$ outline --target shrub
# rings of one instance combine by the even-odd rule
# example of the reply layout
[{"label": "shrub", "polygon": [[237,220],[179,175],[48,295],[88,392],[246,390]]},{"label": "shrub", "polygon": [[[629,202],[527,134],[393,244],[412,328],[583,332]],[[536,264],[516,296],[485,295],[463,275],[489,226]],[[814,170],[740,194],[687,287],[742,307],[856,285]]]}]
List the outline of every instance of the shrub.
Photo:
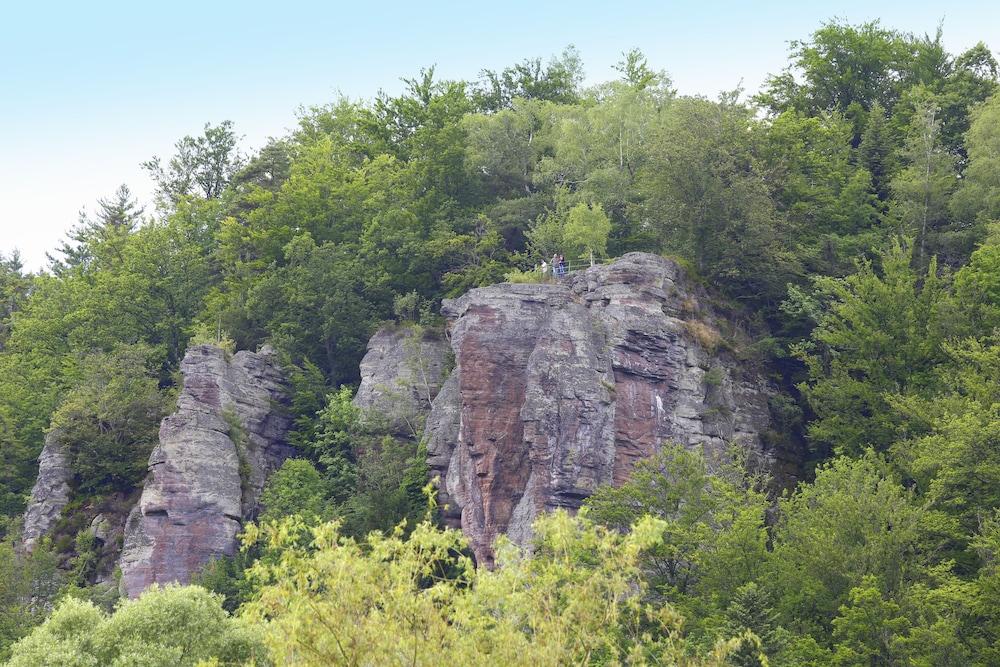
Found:
[{"label": "shrub", "polygon": [[123,602],[112,615],[107,615],[91,602],[68,597],[56,608],[48,620],[15,645],[8,667],[35,667],[39,665],[140,665],[152,667],[187,665],[215,658],[226,664],[242,664],[253,659],[257,665],[270,664],[266,652],[254,632],[245,621],[229,616],[221,605],[221,597],[196,586],[158,588],[154,586],[137,599]]},{"label": "shrub", "polygon": [[708,352],[714,352],[718,347],[722,341],[721,334],[712,326],[700,320],[685,320],[684,325],[689,334]]}]

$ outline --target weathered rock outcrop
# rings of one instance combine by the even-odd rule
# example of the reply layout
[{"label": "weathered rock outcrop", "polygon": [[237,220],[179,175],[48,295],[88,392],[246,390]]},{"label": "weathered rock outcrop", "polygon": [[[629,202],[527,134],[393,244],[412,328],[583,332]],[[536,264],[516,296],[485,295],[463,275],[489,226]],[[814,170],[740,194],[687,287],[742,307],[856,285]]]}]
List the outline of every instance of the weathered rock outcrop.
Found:
[{"label": "weathered rock outcrop", "polygon": [[123,593],[134,598],[152,583],[186,582],[212,559],[233,554],[237,547],[236,536],[244,520],[254,517],[266,478],[293,452],[284,440],[290,422],[283,404],[286,399],[285,381],[271,350],[265,347],[260,353],[238,352],[230,360],[222,349],[202,344],[189,349],[181,365],[184,381],[175,413],[162,421],[158,444],[151,455],[148,474],[140,500],[129,515],[120,563]]},{"label": "weathered rock outcrop", "polygon": [[385,421],[385,425],[392,434],[404,437],[413,437],[420,434],[424,419],[445,378],[445,371],[450,355],[448,343],[434,331],[421,327],[392,326],[381,329],[370,339],[366,353],[360,365],[361,381],[353,403],[373,418]]},{"label": "weathered rock outcrop", "polygon": [[39,470],[24,517],[24,523],[22,536],[24,547],[29,551],[37,544],[38,540],[52,529],[70,498],[72,474],[66,448],[60,437],[60,429],[53,429],[46,434],[43,448],[38,460]]},{"label": "weathered rock outcrop", "polygon": [[522,545],[530,539],[530,525],[540,512],[560,507],[575,509],[602,483],[623,484],[637,460],[653,455],[665,441],[703,448],[709,459],[725,456],[732,443],[745,448],[765,462],[773,458],[760,439],[769,422],[767,383],[726,352],[718,329],[722,322],[703,304],[704,298],[673,261],[649,254],[631,253],[608,265],[596,267],[549,284],[506,284],[477,289],[443,304],[442,313],[448,317],[456,367],[434,401],[426,430],[432,471],[442,477],[441,498],[448,521],[464,530],[480,563],[491,564],[493,540],[503,532]]}]

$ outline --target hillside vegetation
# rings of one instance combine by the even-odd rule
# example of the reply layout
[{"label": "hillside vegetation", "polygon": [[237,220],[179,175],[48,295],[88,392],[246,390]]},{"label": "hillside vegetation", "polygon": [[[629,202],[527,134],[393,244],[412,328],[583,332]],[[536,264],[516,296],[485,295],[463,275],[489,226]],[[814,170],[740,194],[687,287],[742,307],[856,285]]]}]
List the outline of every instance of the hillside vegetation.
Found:
[{"label": "hillside vegetation", "polygon": [[[624,52],[613,81],[584,88],[581,56],[571,47],[550,60],[529,59],[471,82],[439,80],[431,67],[405,80],[404,92],[304,109],[294,130],[245,155],[236,127],[224,121],[177,141],[175,154],[145,163],[157,186],[156,204],[143,211],[124,185],[81,219],[42,273],[26,273],[16,255],[0,257],[0,653],[11,665],[213,664],[462,664],[997,665],[1000,661],[1000,105],[997,61],[985,44],[952,55],[937,35],[906,35],[882,25],[830,22],[790,48],[789,64],[752,97],[736,89],[711,98],[676,95],[668,75],[635,50]],[[425,519],[426,454],[419,444],[385,440],[362,421],[350,401],[367,339],[386,320],[436,327],[441,298],[527,274],[554,254],[603,258],[638,250],[677,257],[754,342],[737,352],[767,372],[781,392],[772,399],[774,437],[801,447],[808,479],[776,498],[760,475],[737,465],[710,476],[700,455],[671,447],[641,467],[627,486],[595,494],[581,517],[543,517],[533,560],[506,548],[496,571],[473,569],[460,536]],[[91,519],[134,498],[163,415],[177,392],[179,362],[191,341],[249,350],[268,342],[278,350],[292,380],[293,441],[303,455],[282,467],[265,490],[262,526],[248,529],[243,553],[209,567],[198,587],[160,589],[114,608],[113,587],[96,585]],[[29,555],[18,552],[19,529],[45,435],[53,427],[68,444],[74,475],[70,502],[52,535]]]}]

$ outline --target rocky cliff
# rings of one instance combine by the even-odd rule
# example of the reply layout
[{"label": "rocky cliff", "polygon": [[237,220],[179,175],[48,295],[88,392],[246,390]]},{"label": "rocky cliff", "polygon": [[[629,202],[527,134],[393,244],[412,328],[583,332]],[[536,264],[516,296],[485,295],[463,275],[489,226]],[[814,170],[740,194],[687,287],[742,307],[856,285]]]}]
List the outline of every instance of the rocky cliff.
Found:
[{"label": "rocky cliff", "polygon": [[24,524],[22,536],[24,547],[31,551],[40,538],[51,531],[70,498],[72,474],[65,446],[61,439],[59,429],[53,429],[46,434],[43,448],[38,460],[39,470],[24,517]]},{"label": "rocky cliff", "polygon": [[181,365],[184,382],[175,413],[162,421],[158,444],[150,456],[149,471],[139,502],[129,515],[120,563],[123,593],[134,598],[152,583],[186,582],[210,560],[236,552],[236,536],[244,520],[254,517],[266,477],[292,453],[284,438],[290,423],[283,405],[286,398],[285,380],[270,349],[266,348],[259,353],[238,352],[230,360],[222,349],[203,344],[189,349]]},{"label": "rocky cliff", "polygon": [[473,290],[460,298],[443,302],[442,313],[447,317],[456,366],[434,400],[426,426],[431,470],[442,479],[440,493],[447,521],[465,530],[480,563],[491,564],[493,540],[503,532],[522,545],[529,540],[531,523],[540,512],[560,507],[575,509],[601,484],[622,484],[637,460],[653,455],[665,441],[703,448],[709,459],[725,456],[731,445],[747,449],[753,457],[774,467],[776,453],[768,450],[761,437],[769,422],[767,382],[727,350],[729,344],[720,331],[725,323],[705,305],[705,294],[695,287],[676,263],[657,256],[633,252],[613,262],[545,284],[503,284]]},{"label": "rocky cliff", "polygon": [[379,419],[391,434],[407,438],[418,437],[423,428],[423,421],[443,383],[450,356],[448,344],[437,331],[417,326],[396,326],[380,329],[370,340],[360,367],[361,381],[353,403],[363,410],[367,419]]}]

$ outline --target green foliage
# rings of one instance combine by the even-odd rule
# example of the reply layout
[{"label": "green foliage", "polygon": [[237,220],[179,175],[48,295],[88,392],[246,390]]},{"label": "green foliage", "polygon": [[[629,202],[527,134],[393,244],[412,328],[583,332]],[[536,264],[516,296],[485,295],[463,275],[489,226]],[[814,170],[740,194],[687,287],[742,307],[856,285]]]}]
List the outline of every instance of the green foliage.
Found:
[{"label": "green foliage", "polygon": [[329,506],[327,486],[321,474],[311,462],[305,459],[288,459],[282,465],[268,480],[261,497],[263,509],[260,517],[261,521],[274,520],[297,514],[307,520],[318,520],[328,518]]},{"label": "green foliage", "polygon": [[343,517],[344,532],[349,535],[363,536],[374,530],[389,531],[403,519],[410,519],[410,526],[422,516],[426,503],[419,491],[426,483],[428,472],[426,464],[426,448],[421,448],[409,441],[396,439],[386,436],[376,443],[369,443],[360,453],[357,460],[355,486],[346,500],[338,509],[338,514]]},{"label": "green foliage", "polygon": [[972,255],[969,261],[955,276],[955,289],[958,300],[970,327],[969,333],[976,335],[988,335],[1000,326],[1000,226],[992,225],[988,237]]},{"label": "green foliage", "polygon": [[509,283],[518,284],[538,283],[543,282],[545,278],[540,269],[525,270],[513,269],[504,274],[505,281]]},{"label": "green foliage", "polygon": [[214,657],[227,664],[243,663],[252,659],[258,664],[270,664],[255,632],[245,622],[230,617],[221,607],[221,599],[198,587],[170,587],[161,589],[153,587],[136,600],[125,601],[109,616],[90,603],[72,598],[65,599],[44,623],[15,645],[8,666],[13,667],[57,664],[62,665],[130,665],[169,666],[194,663]]},{"label": "green foliage", "polygon": [[336,522],[309,529],[293,521],[251,529],[248,540],[262,540],[282,553],[278,561],[255,564],[252,574],[261,585],[259,597],[246,608],[249,616],[264,624],[266,642],[278,664],[341,664],[477,664],[546,665],[589,663],[663,664],[672,663],[721,665],[741,641],[719,642],[704,660],[685,656],[686,645],[679,633],[682,618],[668,606],[656,608],[644,603],[638,557],[658,543],[663,527],[656,519],[644,519],[625,535],[598,528],[586,520],[558,512],[536,523],[535,556],[526,558],[510,545],[502,545],[497,569],[475,568],[462,551],[465,545],[458,531],[438,529],[423,521],[407,539],[398,530],[389,535],[371,534],[364,547],[342,535]]},{"label": "green foliage", "polygon": [[38,543],[30,554],[18,553],[14,540],[9,538],[0,543],[0,660],[9,659],[11,645],[29,632],[31,628],[44,620],[52,603],[64,584],[65,574],[58,568],[59,560],[47,539]]},{"label": "green foliage", "polygon": [[928,396],[914,395],[894,398],[893,404],[926,434],[914,439],[902,440],[896,445],[898,458],[917,482],[928,500],[958,519],[968,535],[977,530],[983,517],[1000,505],[1000,450],[996,447],[1000,439],[1000,388],[996,381],[1000,368],[1000,347],[996,338],[988,338],[982,341],[970,340],[944,347],[949,359],[938,368],[940,391]]},{"label": "green foliage", "polygon": [[[812,272],[830,275],[840,275],[851,270],[851,259],[872,242],[872,227],[877,224],[880,211],[877,180],[885,175],[882,167],[872,161],[885,159],[873,155],[857,160],[850,143],[851,127],[841,115],[810,116],[790,109],[772,119],[762,139],[761,153],[764,159],[764,174],[779,210],[788,218],[802,263]],[[876,149],[863,141],[860,151],[863,156]],[[867,130],[876,129],[880,125],[872,120]]]},{"label": "green foliage", "polygon": [[247,566],[260,556],[260,550],[242,550],[231,556],[222,556],[211,561],[199,572],[194,575],[190,584],[202,587],[212,593],[222,597],[222,606],[224,610],[231,614],[235,613],[241,604],[249,600],[252,594],[251,584],[246,580],[245,574]]},{"label": "green foliage", "polygon": [[646,218],[655,222],[662,251],[679,254],[692,260],[700,274],[739,298],[757,304],[777,303],[787,282],[797,273],[796,259],[788,252],[785,225],[774,204],[754,149],[755,123],[752,109],[725,96],[719,103],[693,98],[674,100],[663,114],[662,121],[654,131],[650,157],[636,177],[648,195],[643,206]]},{"label": "green foliage", "polygon": [[149,454],[156,439],[160,420],[165,412],[165,398],[159,390],[152,372],[152,349],[145,345],[119,346],[109,354],[92,355],[81,361],[79,373],[82,380],[68,392],[65,399],[53,414],[51,427],[53,435],[68,449],[70,464],[74,474],[74,486],[79,493],[107,492],[114,490],[130,490],[140,482],[145,472]]},{"label": "green foliage", "polygon": [[350,496],[355,484],[356,476],[355,464],[356,458],[355,446],[361,433],[360,412],[352,403],[353,393],[349,387],[341,387],[338,391],[330,393],[327,398],[327,404],[317,415],[318,425],[315,438],[309,445],[312,456],[319,464],[327,482],[332,499],[342,502]]},{"label": "green foliage", "polygon": [[[949,203],[952,194],[958,185],[956,158],[941,147],[941,125],[938,108],[930,101],[918,107],[912,121],[903,156],[907,164],[892,181],[897,213],[903,232],[917,239],[916,251],[920,264],[926,264],[931,253],[942,245],[942,240],[938,238],[940,230],[947,228],[949,221]],[[935,237],[934,242],[928,237]]]},{"label": "green foliage", "polygon": [[71,578],[74,585],[80,587],[86,586],[92,579],[97,567],[99,556],[99,548],[93,532],[89,530],[83,530],[77,533],[75,540],[73,567]]},{"label": "green foliage", "polygon": [[238,471],[241,483],[241,490],[243,494],[247,493],[250,484],[251,468],[248,449],[249,445],[246,429],[234,407],[228,405],[223,407],[221,415],[227,426],[227,435],[234,445],[238,461]]},{"label": "green foliage", "polygon": [[731,634],[736,635],[749,631],[760,639],[760,648],[742,646],[731,659],[732,663],[741,667],[755,667],[763,665],[759,656],[761,652],[768,656],[773,656],[781,648],[781,642],[777,615],[771,607],[766,593],[752,581],[742,586],[736,590],[725,612],[726,626]]},{"label": "green foliage", "polygon": [[863,165],[870,172],[872,180],[872,191],[881,203],[890,198],[890,182],[898,168],[898,141],[886,115],[886,110],[881,104],[876,102],[869,112],[858,149],[858,155]]},{"label": "green foliage", "polygon": [[[788,71],[769,80],[761,101],[776,112],[791,108],[810,112],[837,111],[849,114],[869,110],[876,104],[891,110],[900,93],[899,82],[905,78],[901,73],[907,69],[909,53],[906,37],[897,31],[884,28],[876,21],[854,26],[841,21],[831,21],[818,28],[808,40],[796,40],[791,43],[791,65]],[[798,83],[791,72],[799,73],[805,81]]]},{"label": "green foliage", "polygon": [[362,419],[361,411],[352,403],[353,393],[348,386],[327,395],[326,406],[316,414],[313,438],[305,444],[314,465],[306,460],[290,460],[271,478],[263,498],[266,518],[277,518],[294,514],[313,520],[337,516],[343,519],[345,533],[355,536],[362,536],[373,530],[389,530],[404,518],[411,518],[411,524],[420,517],[426,504],[420,490],[427,482],[426,447],[408,440],[379,435],[378,425]]},{"label": "green foliage", "polygon": [[[923,36],[835,19],[792,45],[789,69],[771,78],[756,100],[679,96],[638,49],[623,52],[615,80],[583,89],[580,56],[571,47],[547,63],[532,58],[469,82],[440,80],[432,67],[404,80],[402,93],[305,109],[295,131],[244,157],[229,121],[177,142],[173,156],[146,164],[157,185],[158,210],[147,216],[124,186],[81,217],[45,273],[27,275],[16,255],[0,256],[0,534],[15,534],[47,430],[70,448],[74,496],[58,532],[61,572],[49,545],[23,558],[0,546],[0,646],[6,647],[40,621],[68,576],[68,595],[107,602],[105,589],[82,587],[108,555],[85,529],[88,511],[136,486],[187,346],[211,342],[232,351],[272,343],[291,378],[292,442],[307,459],[289,461],[267,484],[263,518],[298,517],[269,533],[276,545],[212,563],[200,580],[225,596],[229,611],[253,596],[243,570],[258,557],[267,585],[255,608],[281,657],[321,663],[302,646],[328,651],[332,634],[357,639],[333,660],[359,655],[374,663],[416,646],[418,661],[581,662],[717,662],[784,665],[873,664],[998,664],[999,632],[997,403],[1000,252],[993,226],[1000,217],[1000,106],[995,58],[983,43],[955,56],[945,50],[941,31]],[[613,256],[634,250],[672,254],[743,331],[779,390],[769,401],[773,420],[766,438],[783,467],[807,431],[819,469],[771,511],[757,479],[734,467],[669,445],[619,489],[602,489],[590,500],[590,518],[543,521],[535,560],[513,557],[494,572],[473,572],[460,557],[461,540],[424,524],[425,442],[388,439],[350,403],[368,336],[390,318],[432,326],[440,299],[501,281],[533,281],[552,254]],[[27,648],[58,663],[159,664],[179,661],[159,602],[128,613],[157,620],[111,647],[112,618],[84,603],[66,603]],[[731,352],[708,321],[687,318],[685,330],[717,355]],[[659,517],[657,541],[627,532],[649,512]],[[322,586],[274,579],[280,572],[315,574]],[[356,544],[346,539],[389,530],[406,518],[406,528]],[[712,367],[704,376],[707,392],[724,379]],[[714,642],[749,631],[739,646]],[[912,246],[891,243],[899,233],[913,238]],[[317,524],[339,516],[341,529]],[[241,424],[230,431],[241,448]]]},{"label": "green foliage", "polygon": [[950,310],[947,282],[938,275],[936,262],[932,260],[923,276],[911,267],[909,249],[898,241],[880,255],[881,271],[870,262],[861,262],[856,273],[843,279],[819,278],[815,281],[816,291],[828,305],[808,343],[797,348],[809,371],[809,381],[800,386],[818,418],[809,425],[809,435],[816,443],[831,446],[839,453],[859,455],[869,444],[884,451],[897,435],[897,416],[886,402],[886,394],[915,391],[932,383],[934,367],[943,359],[942,342],[955,322]]},{"label": "green foliage", "polygon": [[474,89],[472,96],[476,107],[483,111],[500,111],[516,104],[518,100],[546,100],[564,103],[571,103],[577,101],[577,90],[583,78],[582,65],[578,51],[571,44],[557,57],[553,57],[544,68],[540,58],[528,59],[498,72],[486,69],[482,70],[478,84]]},{"label": "green foliage", "polygon": [[328,386],[322,370],[315,364],[307,360],[300,366],[287,364],[290,388],[290,411],[293,416],[293,423],[289,435],[289,442],[300,449],[306,449],[315,440],[319,423],[316,416],[326,406]]},{"label": "green foliage", "polygon": [[892,664],[902,657],[894,655],[893,638],[908,624],[897,603],[884,599],[874,577],[866,577],[860,586],[850,590],[847,604],[841,606],[838,617],[833,621],[836,644],[833,665]]},{"label": "green foliage", "polygon": [[606,252],[607,240],[611,230],[611,223],[600,204],[588,204],[581,203],[569,209],[563,231],[563,240],[569,250],[575,253],[575,257],[603,257]]},{"label": "green foliage", "polygon": [[142,164],[157,184],[157,193],[162,206],[168,206],[187,196],[198,196],[208,199],[220,197],[228,183],[245,163],[237,148],[239,139],[235,133],[232,122],[227,120],[217,125],[206,124],[202,135],[196,137],[186,136],[175,144],[176,153],[164,166],[158,156]]},{"label": "green foliage", "polygon": [[12,327],[12,319],[14,315],[21,307],[28,294],[28,290],[31,282],[30,277],[24,273],[24,269],[20,256],[16,250],[8,256],[0,253],[0,351],[4,347]]},{"label": "green foliage", "polygon": [[[687,615],[694,635],[710,644],[721,629],[715,619],[737,595],[739,589],[757,578],[766,559],[767,532],[765,526],[767,498],[758,487],[762,481],[749,476],[734,463],[712,462],[715,474],[709,473],[709,464],[701,454],[672,444],[651,459],[638,463],[628,482],[618,488],[602,487],[585,503],[587,519],[620,531],[647,515],[664,522],[663,540],[646,550],[640,558],[654,600],[671,602]],[[734,635],[746,628],[737,628]]]},{"label": "green foliage", "polygon": [[208,324],[199,324],[194,329],[188,343],[189,346],[204,345],[212,345],[225,351],[229,356],[236,352],[236,348],[235,341],[225,332],[218,329],[214,330]]},{"label": "green foliage", "polygon": [[383,320],[388,313],[388,308],[378,291],[369,289],[368,280],[379,281],[380,277],[371,275],[370,264],[361,263],[355,254],[331,244],[321,246],[309,245],[290,254],[296,261],[261,278],[251,290],[247,298],[244,313],[250,326],[265,333],[296,362],[310,361],[324,369],[335,382],[349,380],[356,376],[358,363],[377,322]]},{"label": "green foliage", "polygon": [[420,318],[423,307],[422,299],[416,291],[412,291],[404,295],[400,295],[394,298],[393,303],[393,314],[401,321],[417,322]]},{"label": "green foliage", "polygon": [[1000,94],[995,94],[985,102],[974,109],[970,114],[971,122],[966,138],[965,146],[969,157],[969,161],[961,187],[952,203],[953,212],[968,222],[979,222],[983,220],[1000,220],[1000,146]]},{"label": "green foliage", "polygon": [[926,515],[916,503],[913,495],[885,473],[882,465],[872,456],[854,460],[838,458],[817,470],[815,482],[803,486],[779,504],[779,520],[773,532],[774,547],[769,557],[769,588],[774,591],[777,608],[788,627],[822,642],[840,606],[847,602],[851,589],[862,584],[866,576],[877,576],[883,591],[898,591],[913,574],[916,553],[933,547],[933,534]]}]

